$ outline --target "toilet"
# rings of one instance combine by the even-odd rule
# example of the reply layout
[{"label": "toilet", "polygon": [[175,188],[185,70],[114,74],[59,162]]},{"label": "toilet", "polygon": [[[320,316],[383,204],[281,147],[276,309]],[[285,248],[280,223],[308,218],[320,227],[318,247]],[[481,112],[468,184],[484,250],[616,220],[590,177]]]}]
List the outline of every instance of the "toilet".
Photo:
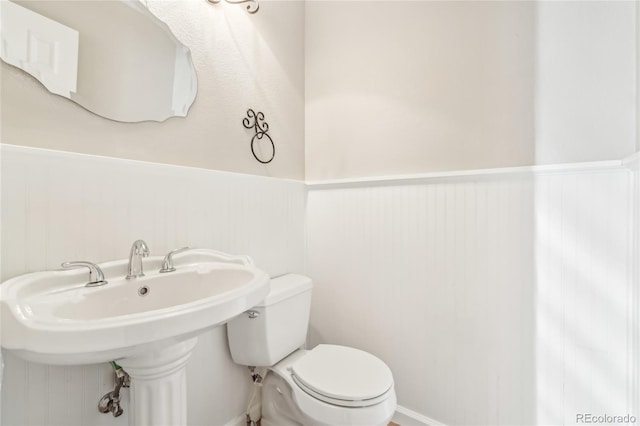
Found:
[{"label": "toilet", "polygon": [[262,303],[228,322],[228,338],[231,354],[235,363],[246,366],[267,367],[268,371],[262,386],[262,426],[387,426],[395,411],[396,398],[392,373],[386,364],[375,356],[364,351],[344,346],[321,344],[310,350],[301,349],[305,342],[309,319],[312,285],[311,279],[301,275],[289,274],[270,280],[271,290]]}]

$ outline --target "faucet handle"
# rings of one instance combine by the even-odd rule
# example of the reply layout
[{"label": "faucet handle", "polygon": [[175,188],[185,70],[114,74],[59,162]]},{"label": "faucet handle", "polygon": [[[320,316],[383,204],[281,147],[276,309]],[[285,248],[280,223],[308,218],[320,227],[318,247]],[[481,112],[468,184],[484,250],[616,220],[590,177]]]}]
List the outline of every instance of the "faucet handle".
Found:
[{"label": "faucet handle", "polygon": [[173,255],[183,252],[190,249],[190,247],[184,247],[176,249],[169,252],[163,259],[161,268],[158,272],[163,273],[172,272],[176,270],[173,265]]},{"label": "faucet handle", "polygon": [[89,287],[101,286],[109,283],[104,279],[104,275],[102,271],[99,266],[91,262],[85,261],[72,261],[70,262],[65,262],[61,264],[62,267],[72,269],[70,268],[86,267],[89,269],[90,281],[84,286]]}]

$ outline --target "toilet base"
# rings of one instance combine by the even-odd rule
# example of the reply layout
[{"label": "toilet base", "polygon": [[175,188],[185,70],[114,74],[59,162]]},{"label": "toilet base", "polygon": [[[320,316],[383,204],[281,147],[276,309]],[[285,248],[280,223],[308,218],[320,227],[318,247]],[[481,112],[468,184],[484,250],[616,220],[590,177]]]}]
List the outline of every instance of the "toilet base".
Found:
[{"label": "toilet base", "polygon": [[291,378],[287,367],[294,361],[305,354],[305,350],[298,350],[286,358],[271,369],[264,380],[262,388],[262,426],[387,426],[395,411],[396,403],[395,391],[391,388],[388,399],[373,406],[354,408],[340,407],[317,400],[300,389]]},{"label": "toilet base", "polygon": [[262,390],[262,411],[261,426],[308,426],[300,421],[305,417],[298,407],[293,403],[294,399],[290,385],[284,379],[273,372],[270,372],[263,383]]}]

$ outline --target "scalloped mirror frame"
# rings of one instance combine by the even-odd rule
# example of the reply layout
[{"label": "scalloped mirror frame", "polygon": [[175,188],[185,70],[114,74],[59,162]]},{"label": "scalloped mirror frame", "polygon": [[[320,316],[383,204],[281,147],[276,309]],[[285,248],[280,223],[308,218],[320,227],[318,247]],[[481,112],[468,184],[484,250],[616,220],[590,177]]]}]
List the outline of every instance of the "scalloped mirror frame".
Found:
[{"label": "scalloped mirror frame", "polygon": [[197,95],[197,77],[190,50],[177,39],[168,26],[154,15],[138,0],[49,1],[0,1],[0,30],[3,48],[0,53],[1,60],[30,74],[42,83],[50,92],[67,98],[99,116],[121,122],[164,121],[171,117],[186,117]]}]

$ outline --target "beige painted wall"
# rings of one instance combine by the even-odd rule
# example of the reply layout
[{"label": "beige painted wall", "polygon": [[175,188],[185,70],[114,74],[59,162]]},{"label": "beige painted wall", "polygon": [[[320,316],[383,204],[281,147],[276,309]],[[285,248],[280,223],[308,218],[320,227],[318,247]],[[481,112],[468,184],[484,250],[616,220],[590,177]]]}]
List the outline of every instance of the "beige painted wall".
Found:
[{"label": "beige painted wall", "polygon": [[397,1],[360,2],[308,2],[306,10],[306,167],[309,180],[418,173],[436,171],[526,165],[534,161],[533,108],[534,4],[530,2],[425,2]]},{"label": "beige painted wall", "polygon": [[[633,2],[596,2],[544,3],[542,10],[535,2],[307,1],[289,1],[263,0],[259,14],[247,15],[242,6],[212,5],[203,0],[149,0],[151,10],[170,25],[176,36],[191,48],[199,80],[199,93],[187,119],[173,118],[164,123],[122,124],[99,118],[70,102],[47,93],[36,80],[9,66],[1,64],[1,142],[271,176],[304,179],[312,180],[566,162],[619,158],[640,147],[637,128],[638,98],[633,96],[639,74],[633,58],[640,44],[635,26],[638,14]],[[264,110],[276,143],[277,155],[271,165],[262,165],[254,160],[248,147],[251,134],[240,123],[249,107]]]},{"label": "beige painted wall", "polygon": [[638,110],[635,88],[638,77],[636,66],[636,3],[615,1],[575,2],[409,1],[310,1],[306,8],[306,175],[309,180],[333,179],[441,171],[619,159],[634,152]]},{"label": "beige painted wall", "polygon": [[[262,1],[259,14],[249,16],[242,6],[226,4],[213,5],[203,0],[148,0],[150,10],[169,25],[177,38],[190,48],[198,76],[198,94],[187,118],[172,118],[165,122],[121,123],[103,119],[67,100],[49,93],[36,80],[19,70],[1,63],[1,142],[5,143],[205,168],[304,180],[304,3],[297,1]],[[253,158],[249,145],[252,133],[241,125],[248,108],[264,111],[276,148],[276,155],[272,163],[263,166]]]}]

